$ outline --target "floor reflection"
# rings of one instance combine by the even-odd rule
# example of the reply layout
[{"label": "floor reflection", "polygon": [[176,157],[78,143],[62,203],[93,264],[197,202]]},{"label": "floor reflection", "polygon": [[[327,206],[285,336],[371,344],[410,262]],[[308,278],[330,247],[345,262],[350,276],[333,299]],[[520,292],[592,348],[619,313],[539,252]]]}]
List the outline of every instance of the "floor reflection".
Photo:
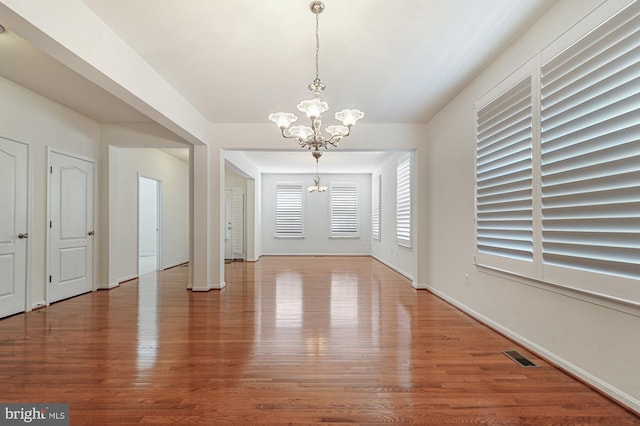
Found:
[{"label": "floor reflection", "polygon": [[139,279],[138,292],[138,319],[137,326],[138,330],[137,349],[137,369],[138,377],[144,376],[147,370],[154,366],[157,358],[158,350],[158,284],[155,277],[157,273],[153,272],[141,276]]},{"label": "floor reflection", "polygon": [[350,327],[357,326],[359,321],[358,312],[358,280],[357,275],[339,272],[333,272],[331,275],[331,299],[330,303],[331,309],[331,327],[345,326]]},{"label": "floor reflection", "polygon": [[[405,361],[411,347],[410,324],[410,314],[399,305],[387,304],[385,311],[381,310],[382,298],[393,299],[397,297],[395,288],[386,284],[374,273],[354,273],[354,262],[364,263],[370,260],[342,259],[323,260],[323,269],[311,272],[305,269],[307,260],[287,260],[286,266],[271,273],[261,267],[267,262],[256,264],[250,268],[253,273],[253,291],[256,296],[254,313],[256,334],[260,336],[255,345],[254,360],[258,360],[263,355],[269,359],[275,354],[283,352],[304,354],[320,363],[332,363],[337,359],[355,363],[354,368],[365,360],[381,368],[395,364],[399,371],[409,367]],[[391,346],[398,346],[399,359],[389,360],[379,356],[382,350],[387,350]],[[404,331],[397,335],[396,327],[401,327]],[[277,264],[279,259],[269,259]],[[318,369],[323,364],[315,364]]]},{"label": "floor reflection", "polygon": [[299,328],[302,324],[302,311],[303,307],[302,280],[300,273],[290,272],[281,272],[277,274],[275,290],[276,327],[293,328]]}]

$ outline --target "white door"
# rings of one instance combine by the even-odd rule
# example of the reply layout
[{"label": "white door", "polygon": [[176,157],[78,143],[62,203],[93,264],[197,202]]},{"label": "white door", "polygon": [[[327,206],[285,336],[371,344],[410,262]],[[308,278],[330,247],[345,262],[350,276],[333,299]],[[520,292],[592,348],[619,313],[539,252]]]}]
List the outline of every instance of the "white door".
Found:
[{"label": "white door", "polygon": [[225,259],[233,259],[233,238],[232,231],[233,209],[233,191],[230,189],[225,189],[225,255]]},{"label": "white door", "polygon": [[225,259],[244,259],[244,214],[245,197],[243,188],[233,188],[225,190]]},{"label": "white door", "polygon": [[26,266],[27,222],[27,145],[0,138],[0,318],[26,311]]},{"label": "white door", "polygon": [[50,158],[50,230],[49,288],[48,299],[50,303],[91,291],[93,286],[93,217],[94,165],[90,162],[58,153],[52,152]]},{"label": "white door", "polygon": [[245,259],[244,248],[244,243],[245,239],[244,234],[245,208],[245,200],[244,191],[233,189],[232,208],[232,217],[231,221],[232,233],[232,250],[234,259]]}]

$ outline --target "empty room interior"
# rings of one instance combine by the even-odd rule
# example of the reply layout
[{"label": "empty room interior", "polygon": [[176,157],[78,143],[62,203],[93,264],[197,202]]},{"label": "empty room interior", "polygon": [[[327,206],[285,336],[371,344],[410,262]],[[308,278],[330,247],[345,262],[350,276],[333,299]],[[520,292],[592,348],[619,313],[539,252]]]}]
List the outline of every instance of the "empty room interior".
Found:
[{"label": "empty room interior", "polygon": [[640,424],[640,123],[640,0],[328,0],[228,1],[0,0],[0,406],[0,421],[25,421],[28,412],[60,407],[61,424],[458,424]]}]

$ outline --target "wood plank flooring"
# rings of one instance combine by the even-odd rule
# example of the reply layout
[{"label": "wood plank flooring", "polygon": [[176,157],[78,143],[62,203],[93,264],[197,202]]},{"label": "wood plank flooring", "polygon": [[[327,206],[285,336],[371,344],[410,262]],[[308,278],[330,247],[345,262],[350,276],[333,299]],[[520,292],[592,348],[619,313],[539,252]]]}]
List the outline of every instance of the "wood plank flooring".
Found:
[{"label": "wood plank flooring", "polygon": [[[424,423],[437,425],[460,424],[537,425],[640,425],[639,418],[427,292],[414,290],[406,279],[369,257],[264,257],[257,263],[235,262],[225,265],[226,289],[197,294],[186,290],[188,267],[150,273],[114,289],[87,294],[36,311],[0,320],[0,403],[69,403],[71,425],[144,424],[221,424],[244,425]],[[529,356],[540,368],[522,368],[500,352],[514,348]]]}]

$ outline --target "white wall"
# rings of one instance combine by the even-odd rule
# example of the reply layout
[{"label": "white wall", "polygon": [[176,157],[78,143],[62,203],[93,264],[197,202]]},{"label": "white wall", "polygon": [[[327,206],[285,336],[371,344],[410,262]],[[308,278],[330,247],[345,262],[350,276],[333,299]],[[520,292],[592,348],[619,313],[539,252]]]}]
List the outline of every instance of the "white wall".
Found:
[{"label": "white wall", "polygon": [[237,173],[233,170],[228,167],[225,167],[225,188],[240,188],[246,190],[247,183],[245,178]]},{"label": "white wall", "polygon": [[167,268],[189,261],[189,164],[157,149],[143,148],[119,148],[111,146],[109,167],[112,178],[112,184],[109,189],[110,203],[119,208],[110,210],[110,277],[118,282],[137,277],[138,257],[136,240],[138,235],[138,175],[152,178],[161,181],[162,223],[161,268]]},{"label": "white wall", "polygon": [[[410,279],[414,280],[415,262],[414,250],[416,250],[415,245],[411,248],[398,245],[396,241],[396,206],[397,172],[397,161],[407,153],[397,153],[389,159],[373,174],[372,179],[378,179],[378,176],[382,175],[381,190],[381,203],[380,210],[381,225],[380,240],[371,240],[371,253],[375,258],[401,273]],[[415,207],[416,185],[412,185],[413,213],[417,211]],[[416,218],[413,216],[412,233],[416,235],[415,228]]]},{"label": "white wall", "polygon": [[[310,193],[306,191],[306,187],[313,184],[313,176],[306,174],[262,174],[262,211],[263,215],[262,224],[263,254],[348,254],[355,255],[370,254],[371,250],[371,174],[320,174],[321,183],[328,186],[332,183],[345,182],[356,183],[358,187],[358,202],[359,238],[330,238],[330,189],[323,193]],[[275,190],[277,182],[299,182],[304,182],[304,238],[275,238]]]},{"label": "white wall", "polygon": [[[95,162],[95,189],[99,188],[100,126],[95,122],[54,102],[1,77],[0,78],[0,135],[29,145],[29,169],[28,173],[29,185],[29,204],[27,256],[27,309],[43,304],[45,300],[46,274],[47,192],[48,149],[78,156]],[[94,261],[95,281],[100,267],[99,244],[99,232],[94,239],[95,249]],[[95,200],[96,224],[100,221],[99,197],[95,196]]]},{"label": "white wall", "polygon": [[[537,351],[631,407],[640,411],[640,370],[636,361],[640,358],[640,312],[634,308],[568,293],[553,287],[503,274],[485,272],[474,265],[475,244],[474,225],[474,161],[475,151],[474,102],[481,96],[600,4],[601,0],[559,1],[544,17],[453,100],[428,124],[427,133],[428,146],[427,175],[429,259],[428,282],[431,289],[463,309]],[[465,274],[469,274],[468,286],[465,282]]]}]

